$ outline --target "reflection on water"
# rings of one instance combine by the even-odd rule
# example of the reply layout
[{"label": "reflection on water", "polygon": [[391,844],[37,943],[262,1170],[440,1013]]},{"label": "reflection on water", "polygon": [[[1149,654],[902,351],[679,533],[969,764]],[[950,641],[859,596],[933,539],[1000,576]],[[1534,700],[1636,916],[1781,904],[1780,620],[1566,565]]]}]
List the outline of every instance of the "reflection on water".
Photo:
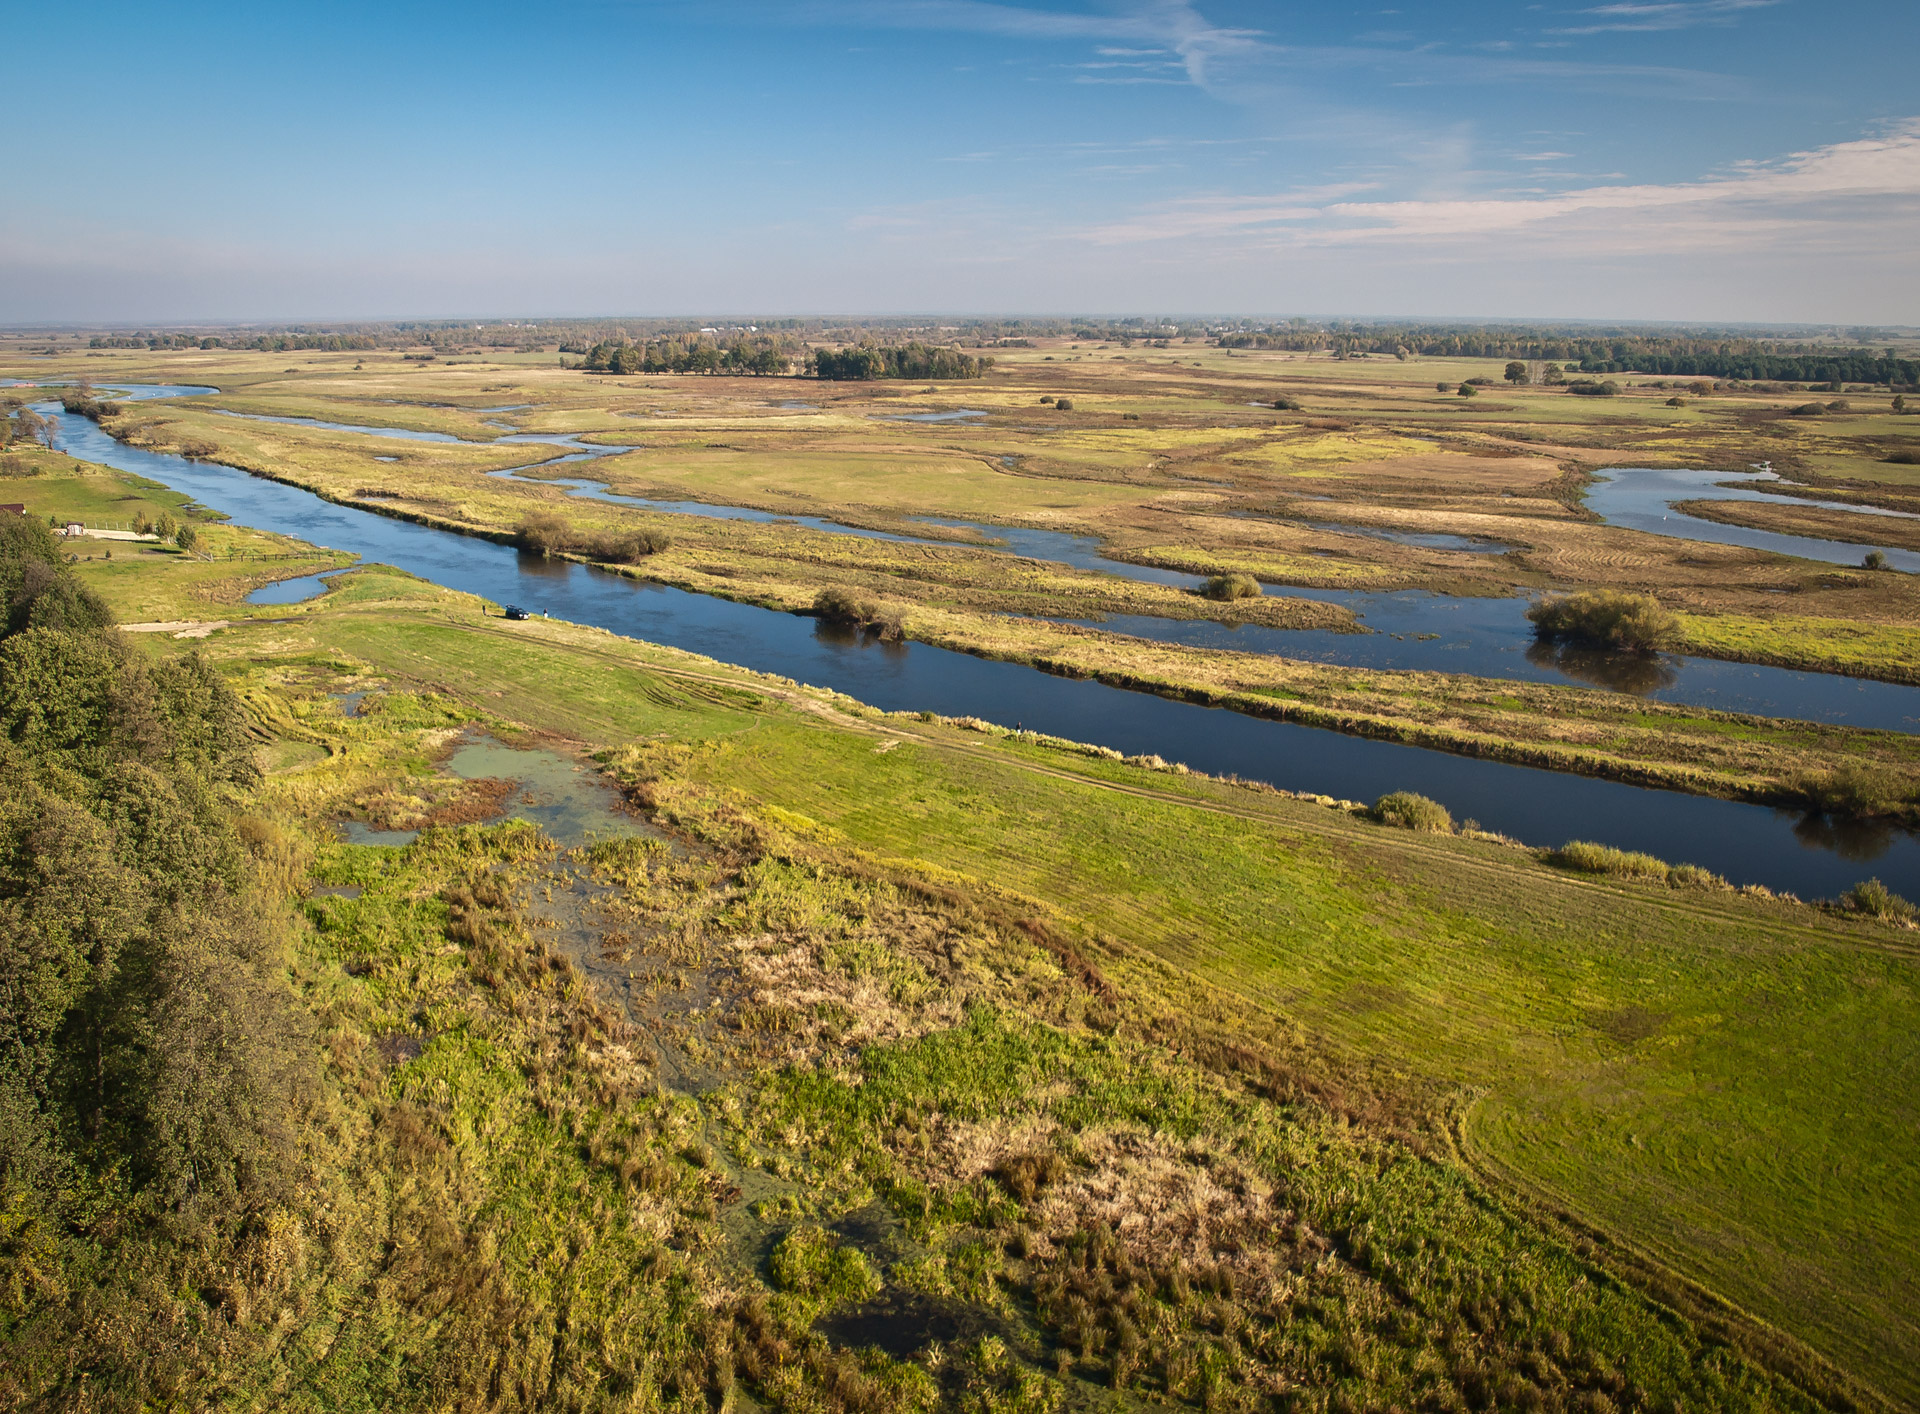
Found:
[{"label": "reflection on water", "polygon": [[1893,569],[1920,573],[1920,552],[1768,531],[1704,520],[1674,509],[1674,502],[1692,500],[1724,500],[1842,511],[1860,515],[1863,532],[1871,528],[1874,518],[1914,519],[1911,513],[1770,494],[1755,487],[1782,480],[1769,469],[1742,474],[1719,471],[1612,468],[1597,474],[1601,479],[1587,489],[1586,505],[1608,523],[1664,536],[1758,549],[1830,563],[1858,566],[1869,549],[1880,548]]},{"label": "reflection on water", "polygon": [[1661,655],[1615,652],[1578,645],[1537,641],[1527,649],[1526,657],[1531,664],[1582,683],[1612,691],[1647,696],[1672,688],[1678,680],[1680,660]]},{"label": "reflection on water", "polygon": [[[1765,807],[1662,791],[1356,737],[1223,711],[916,644],[880,643],[812,620],[519,553],[510,547],[323,500],[307,491],[229,468],[122,445],[92,423],[43,404],[56,423],[61,443],[71,454],[152,478],[232,515],[234,523],[346,548],[448,587],[837,690],[885,710],[934,710],[953,716],[978,716],[1137,754],[1156,754],[1201,769],[1354,800],[1406,788],[1438,799],[1456,814],[1528,842],[1554,844],[1577,837],[1702,865],[1739,882],[1757,882],[1809,896],[1834,896],[1867,872],[1839,853],[1841,834],[1808,837]],[[1920,891],[1920,838],[1896,830],[1874,870],[1897,892]]]},{"label": "reflection on water", "polygon": [[285,605],[305,602],[327,592],[328,586],[324,578],[317,575],[294,578],[273,582],[256,589],[246,596],[246,603],[260,605]]},{"label": "reflection on water", "polygon": [[594,840],[660,832],[622,808],[619,797],[597,773],[559,754],[541,749],[511,747],[482,732],[468,736],[447,762],[448,769],[465,780],[502,779],[514,781],[516,789],[507,801],[506,817],[533,822],[560,846],[572,848]]},{"label": "reflection on water", "polygon": [[[1813,813],[1799,815],[1792,828],[1796,838],[1808,849],[1832,852],[1843,860],[1859,863],[1871,862],[1885,857],[1900,838],[1911,839],[1911,835],[1885,820],[1862,819]],[[1780,812],[1791,818],[1795,812]]]}]

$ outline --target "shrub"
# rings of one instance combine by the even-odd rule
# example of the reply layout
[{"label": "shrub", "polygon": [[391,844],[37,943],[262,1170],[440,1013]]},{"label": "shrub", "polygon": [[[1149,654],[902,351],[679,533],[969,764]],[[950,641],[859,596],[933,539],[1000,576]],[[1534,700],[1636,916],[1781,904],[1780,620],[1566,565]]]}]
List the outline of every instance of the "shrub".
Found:
[{"label": "shrub", "polygon": [[1298,399],[1287,396],[1279,396],[1272,401],[1272,405],[1276,410],[1295,411],[1302,410],[1303,405]]},{"label": "shrub", "polygon": [[1443,393],[1450,392],[1454,386],[1445,382],[1436,382],[1436,392]]},{"label": "shrub", "polygon": [[1809,402],[1790,409],[1790,415],[1804,417],[1817,417],[1824,416],[1827,411],[1826,405],[1819,402]]},{"label": "shrub", "polygon": [[566,521],[558,516],[549,513],[530,515],[521,521],[515,530],[515,543],[521,548],[547,557],[560,552],[571,534],[571,528]]},{"label": "shrub", "polygon": [[1850,402],[1845,399],[1830,400],[1826,405],[1826,410],[1834,412],[1844,412],[1850,410]]},{"label": "shrub", "polygon": [[1632,852],[1588,841],[1571,841],[1558,850],[1549,852],[1547,861],[1558,866],[1584,872],[1620,878],[1667,881],[1671,872],[1669,866],[1657,857],[1641,852]]},{"label": "shrub", "polygon": [[1465,398],[1470,398],[1477,395],[1477,389],[1470,383],[1463,382],[1458,387],[1458,396]]},{"label": "shrub", "polygon": [[1830,771],[1810,773],[1801,777],[1798,783],[1799,794],[1809,808],[1825,813],[1853,816],[1876,816],[1896,813],[1906,802],[1900,789],[1884,775],[1863,764],[1850,763]]},{"label": "shrub", "polygon": [[817,591],[813,606],[813,613],[821,619],[875,632],[883,639],[898,639],[904,636],[903,616],[897,609],[889,610],[873,599],[861,597],[852,590],[843,586],[829,586]]},{"label": "shrub", "polygon": [[1378,822],[1420,832],[1453,833],[1454,821],[1446,808],[1432,799],[1412,792],[1396,791],[1381,796],[1370,809],[1369,815]]},{"label": "shrub", "polygon": [[1054,405],[1057,411],[1067,411],[1072,410],[1073,404],[1071,398],[1057,398]]},{"label": "shrub", "polygon": [[1526,612],[1538,637],[1544,640],[1571,640],[1618,650],[1651,653],[1677,646],[1681,637],[1677,618],[1649,595],[1617,591],[1588,591],[1539,601]]},{"label": "shrub", "polygon": [[578,532],[561,516],[542,512],[523,519],[515,530],[514,541],[520,548],[548,557],[563,553],[573,553],[604,563],[632,563],[665,549],[672,543],[664,532],[646,530]]},{"label": "shrub", "polygon": [[1618,395],[1620,388],[1618,384],[1612,380],[1597,381],[1589,379],[1576,379],[1566,385],[1569,392],[1578,396],[1600,396],[1609,397]]},{"label": "shrub", "polygon": [[1725,879],[1702,867],[1690,864],[1679,864],[1671,867],[1668,874],[1668,883],[1676,887],[1728,888]]},{"label": "shrub", "polygon": [[1684,398],[1676,396],[1667,400],[1666,405],[1675,408],[1684,408],[1687,404]]},{"label": "shrub", "polygon": [[1905,450],[1901,450],[1890,453],[1883,460],[1887,463],[1901,465],[1920,465],[1920,452]]},{"label": "shrub", "polygon": [[670,537],[658,531],[635,531],[631,532],[603,532],[583,537],[569,544],[568,548],[591,559],[607,563],[631,564],[663,550],[671,543]]},{"label": "shrub", "polygon": [[1888,561],[1884,552],[1876,549],[1868,552],[1863,558],[1863,567],[1869,570],[1876,571],[1886,570],[1888,566]]},{"label": "shrub", "polygon": [[1208,577],[1200,589],[1203,596],[1216,601],[1228,602],[1259,596],[1261,591],[1258,581],[1251,576],[1243,573],[1223,573]]},{"label": "shrub", "polygon": [[1841,897],[1840,902],[1845,909],[1885,921],[1910,921],[1920,916],[1920,909],[1899,895],[1891,891],[1876,877],[1857,883]]}]

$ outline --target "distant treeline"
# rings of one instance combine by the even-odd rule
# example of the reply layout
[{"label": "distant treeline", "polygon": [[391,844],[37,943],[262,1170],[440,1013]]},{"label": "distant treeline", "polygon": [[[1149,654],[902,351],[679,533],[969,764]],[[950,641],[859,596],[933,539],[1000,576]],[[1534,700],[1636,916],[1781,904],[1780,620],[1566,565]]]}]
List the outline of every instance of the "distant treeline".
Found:
[{"label": "distant treeline", "polygon": [[1738,381],[1851,382],[1905,386],[1920,382],[1920,359],[1899,357],[1891,350],[1825,347],[1767,339],[1688,334],[1447,327],[1409,325],[1336,328],[1294,326],[1223,333],[1214,340],[1220,347],[1399,356],[1468,357],[1556,361],[1588,374],[1635,373],[1673,377],[1706,377]]},{"label": "distant treeline", "polygon": [[193,349],[242,349],[277,352],[299,350],[348,351],[371,350],[383,345],[372,337],[335,334],[280,334],[228,337],[172,333],[165,334],[96,335],[90,338],[88,347],[98,349],[139,349],[162,350]]},{"label": "distant treeline", "polygon": [[735,339],[723,344],[704,336],[684,336],[642,342],[602,341],[584,349],[583,370],[617,374],[654,373],[688,373],[766,376],[788,373],[791,363],[790,355],[771,339]]},{"label": "distant treeline", "polygon": [[821,379],[844,381],[885,379],[950,380],[977,378],[992,365],[993,359],[968,355],[953,348],[932,346],[915,341],[899,345],[879,345],[867,343],[840,350],[816,350],[807,358],[808,371]]}]

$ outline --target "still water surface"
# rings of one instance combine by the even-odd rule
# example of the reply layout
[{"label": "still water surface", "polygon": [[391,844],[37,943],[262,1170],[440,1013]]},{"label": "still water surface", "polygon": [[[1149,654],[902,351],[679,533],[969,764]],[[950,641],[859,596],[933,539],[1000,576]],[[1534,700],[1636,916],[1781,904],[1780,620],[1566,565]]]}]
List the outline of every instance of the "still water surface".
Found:
[{"label": "still water surface", "polygon": [[243,524],[358,553],[458,590],[843,691],[880,708],[968,715],[1109,746],[1130,754],[1157,754],[1209,772],[1266,780],[1285,788],[1364,800],[1393,789],[1413,789],[1444,802],[1456,815],[1535,844],[1584,838],[1701,864],[1738,882],[1757,882],[1809,896],[1831,895],[1872,874],[1909,896],[1920,890],[1920,839],[1903,830],[1846,824],[1758,807],[1491,762],[1248,717],[916,644],[879,644],[805,618],[627,579],[568,562],[549,562],[494,543],[330,503],[306,491],[228,468],[121,445],[92,423],[51,406],[65,451],[163,482]]}]

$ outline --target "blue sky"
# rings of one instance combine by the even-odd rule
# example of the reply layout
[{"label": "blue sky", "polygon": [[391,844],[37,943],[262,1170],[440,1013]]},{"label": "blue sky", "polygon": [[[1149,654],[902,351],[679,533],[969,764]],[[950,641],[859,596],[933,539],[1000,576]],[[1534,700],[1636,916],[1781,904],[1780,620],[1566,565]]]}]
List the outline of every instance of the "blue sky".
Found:
[{"label": "blue sky", "polygon": [[17,49],[0,90],[0,117],[15,159],[0,205],[0,322],[665,313],[976,312],[1275,313],[1920,323],[1920,6],[1909,0],[1567,0],[1370,4],[1155,0],[1039,4],[972,0],[547,0],[547,4],[95,5],[81,23],[3,0]]}]

